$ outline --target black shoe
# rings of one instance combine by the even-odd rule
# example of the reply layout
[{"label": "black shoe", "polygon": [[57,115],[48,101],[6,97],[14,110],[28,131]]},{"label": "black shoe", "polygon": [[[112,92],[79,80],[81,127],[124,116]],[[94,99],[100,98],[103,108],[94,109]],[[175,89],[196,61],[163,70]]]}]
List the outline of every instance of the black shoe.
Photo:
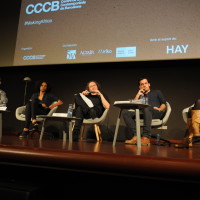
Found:
[{"label": "black shoe", "polygon": [[34,124],[33,122],[33,127],[32,131],[38,131],[38,127],[39,125],[36,121]]},{"label": "black shoe", "polygon": [[79,138],[73,138],[74,143],[75,142],[79,141]]},{"label": "black shoe", "polygon": [[73,139],[71,140],[75,141],[79,141],[79,134],[73,133],[72,136]]},{"label": "black shoe", "polygon": [[24,131],[19,135],[19,138],[24,138],[28,136],[29,132],[30,131],[26,131],[22,130]]}]

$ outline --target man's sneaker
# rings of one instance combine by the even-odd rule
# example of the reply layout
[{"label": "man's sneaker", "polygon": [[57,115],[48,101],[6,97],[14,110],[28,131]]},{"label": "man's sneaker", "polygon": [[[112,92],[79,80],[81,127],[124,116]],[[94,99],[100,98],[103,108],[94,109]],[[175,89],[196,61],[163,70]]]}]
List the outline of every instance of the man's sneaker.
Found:
[{"label": "man's sneaker", "polygon": [[142,137],[141,140],[141,145],[150,145],[150,139],[146,137]]}]

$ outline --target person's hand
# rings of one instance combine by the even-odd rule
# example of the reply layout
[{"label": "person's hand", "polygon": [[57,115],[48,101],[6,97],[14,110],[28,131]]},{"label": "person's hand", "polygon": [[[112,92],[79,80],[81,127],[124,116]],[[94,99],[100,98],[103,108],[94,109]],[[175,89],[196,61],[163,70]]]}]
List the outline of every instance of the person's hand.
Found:
[{"label": "person's hand", "polygon": [[[47,108],[48,108],[46,105],[47,104],[42,104],[42,107]],[[51,108],[49,106],[50,110]]]},{"label": "person's hand", "polygon": [[140,89],[137,94],[139,96],[145,93],[145,90],[144,89]]},{"label": "person's hand", "polygon": [[101,92],[98,90],[93,90],[92,92],[96,94],[97,95],[101,95]]},{"label": "person's hand", "polygon": [[53,104],[48,107],[47,108],[51,109],[55,106]]},{"label": "person's hand", "polygon": [[85,90],[81,93],[84,95],[88,95],[89,93],[89,91],[87,90]]},{"label": "person's hand", "polygon": [[161,109],[157,107],[152,107],[156,110],[161,111]]}]

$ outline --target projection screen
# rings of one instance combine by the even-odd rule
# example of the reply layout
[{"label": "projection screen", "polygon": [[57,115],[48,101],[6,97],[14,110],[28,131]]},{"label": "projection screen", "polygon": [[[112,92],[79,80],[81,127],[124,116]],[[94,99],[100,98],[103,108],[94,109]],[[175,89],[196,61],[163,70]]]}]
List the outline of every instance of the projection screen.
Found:
[{"label": "projection screen", "polygon": [[199,13],[200,4],[200,0],[100,0],[22,0],[14,60],[14,66],[23,65],[63,64],[82,63],[110,62],[133,61],[181,59],[196,59],[200,57],[200,11]]}]

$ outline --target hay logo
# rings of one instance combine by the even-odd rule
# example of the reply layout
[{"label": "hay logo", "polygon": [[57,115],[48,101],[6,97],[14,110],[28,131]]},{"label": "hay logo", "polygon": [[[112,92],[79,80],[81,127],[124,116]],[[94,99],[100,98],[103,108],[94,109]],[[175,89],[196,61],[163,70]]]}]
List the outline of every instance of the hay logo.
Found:
[{"label": "hay logo", "polygon": [[188,44],[186,45],[175,45],[177,46],[174,45],[170,46],[166,46],[166,53],[168,54],[172,53],[170,54],[175,54],[179,53],[180,54],[187,53],[187,52],[189,45]]},{"label": "hay logo", "polygon": [[71,60],[76,59],[76,50],[68,50],[67,52],[66,59]]},{"label": "hay logo", "polygon": [[58,1],[54,1],[50,2],[45,2],[44,4],[40,3],[34,4],[36,5],[32,4],[29,4],[26,8],[26,13],[30,15],[31,14],[35,13],[37,14],[43,12],[45,12],[56,11],[60,9],[60,2]]}]

